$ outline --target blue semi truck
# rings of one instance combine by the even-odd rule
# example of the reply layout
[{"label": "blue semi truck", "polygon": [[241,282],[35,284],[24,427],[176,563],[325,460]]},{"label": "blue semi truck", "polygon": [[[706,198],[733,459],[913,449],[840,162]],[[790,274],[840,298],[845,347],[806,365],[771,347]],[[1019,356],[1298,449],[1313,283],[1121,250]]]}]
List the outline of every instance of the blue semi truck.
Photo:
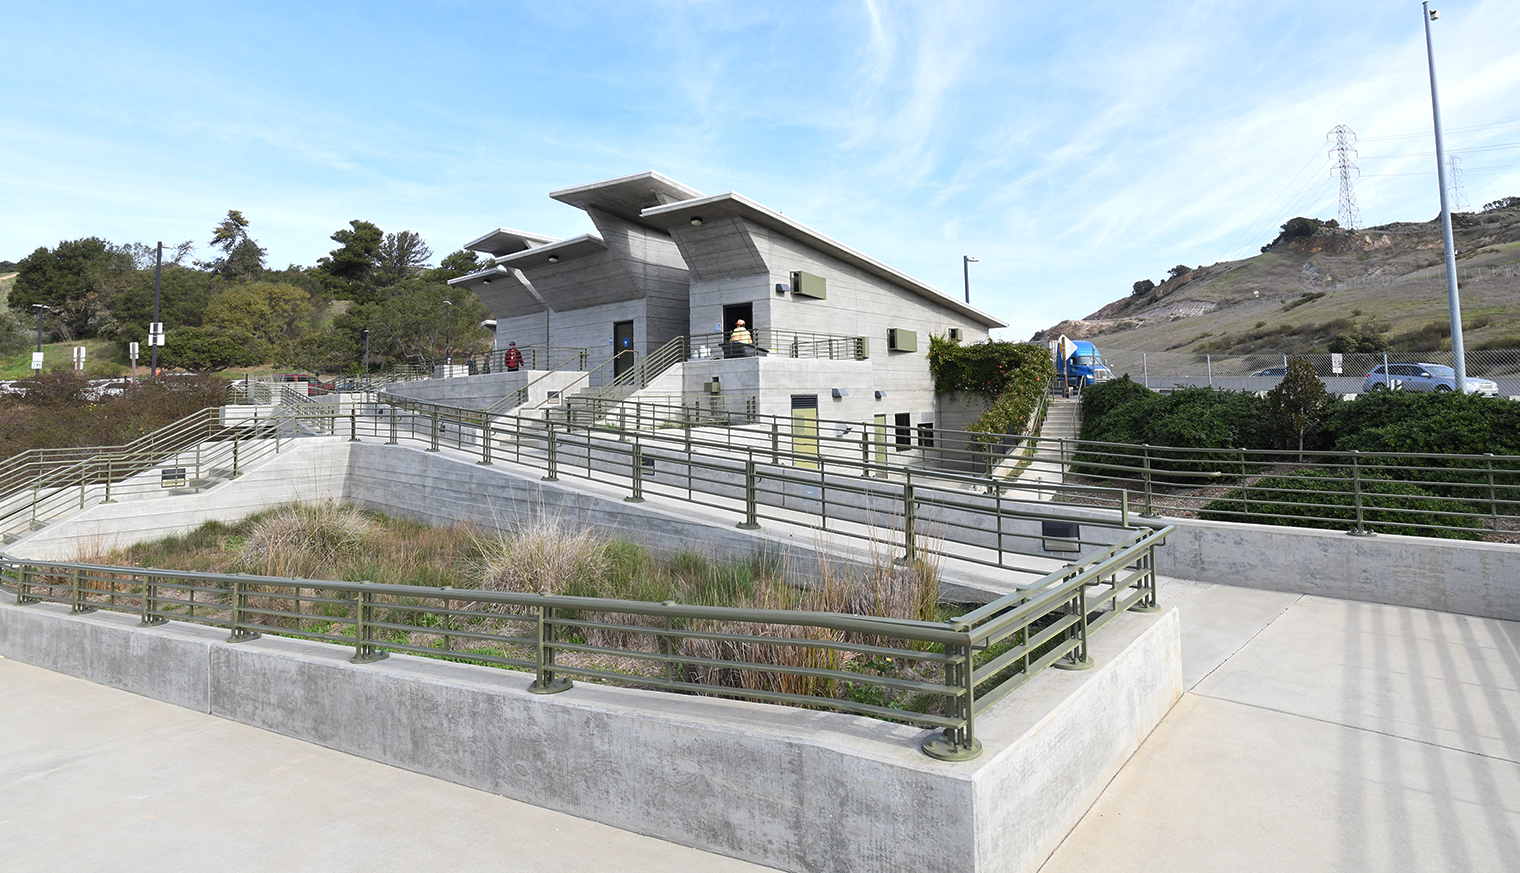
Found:
[{"label": "blue semi truck", "polygon": [[1061,346],[1069,350],[1064,360],[1057,355],[1057,374],[1069,387],[1080,388],[1107,381],[1113,378],[1113,373],[1104,362],[1098,349],[1090,342],[1078,340],[1074,341],[1063,339]]}]

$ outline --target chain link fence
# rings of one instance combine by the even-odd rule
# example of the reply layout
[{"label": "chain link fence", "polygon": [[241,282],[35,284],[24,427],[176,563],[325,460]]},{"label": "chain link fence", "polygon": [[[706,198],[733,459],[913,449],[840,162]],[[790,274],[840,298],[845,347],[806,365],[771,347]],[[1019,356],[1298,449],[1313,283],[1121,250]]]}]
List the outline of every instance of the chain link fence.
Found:
[{"label": "chain link fence", "polygon": [[[1444,351],[1289,355],[1268,353],[1245,355],[1212,355],[1170,352],[1144,352],[1104,349],[1104,358],[1116,378],[1128,374],[1132,380],[1154,390],[1164,390],[1179,386],[1208,386],[1229,390],[1269,390],[1281,380],[1289,357],[1302,357],[1311,363],[1330,391],[1342,394],[1361,393],[1365,376],[1378,366],[1409,363],[1426,363],[1454,366],[1452,352]],[[1465,355],[1466,373],[1469,378],[1487,378],[1497,383],[1499,396],[1520,396],[1520,349],[1470,350]]]}]

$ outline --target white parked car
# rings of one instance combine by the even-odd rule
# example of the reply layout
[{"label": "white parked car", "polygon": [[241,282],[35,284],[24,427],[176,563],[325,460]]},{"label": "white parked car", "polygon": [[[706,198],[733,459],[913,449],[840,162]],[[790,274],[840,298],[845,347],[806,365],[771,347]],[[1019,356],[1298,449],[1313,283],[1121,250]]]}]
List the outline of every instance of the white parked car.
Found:
[{"label": "white parked car", "polygon": [[[1429,363],[1380,365],[1376,367],[1365,378],[1362,388],[1363,393],[1388,389],[1427,392],[1449,392],[1455,389],[1455,371],[1450,367]],[[1468,377],[1466,381],[1467,393],[1497,397],[1497,384],[1491,380]]]}]

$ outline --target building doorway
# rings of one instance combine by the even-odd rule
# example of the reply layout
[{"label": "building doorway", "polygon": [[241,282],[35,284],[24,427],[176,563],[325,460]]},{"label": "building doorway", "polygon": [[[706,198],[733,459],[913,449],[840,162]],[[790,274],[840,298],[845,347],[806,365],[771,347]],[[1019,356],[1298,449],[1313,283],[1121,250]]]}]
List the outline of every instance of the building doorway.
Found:
[{"label": "building doorway", "polygon": [[[752,355],[755,347],[762,343],[754,323],[752,302],[739,304],[725,305],[723,309],[723,335],[719,345],[724,349],[724,357],[742,357]],[[752,342],[748,348],[732,342],[733,333],[741,319],[752,338]]]},{"label": "building doorway", "polygon": [[634,346],[634,325],[633,321],[616,322],[613,327],[613,337],[614,357],[613,372],[614,380],[634,365],[636,357],[636,350]]}]

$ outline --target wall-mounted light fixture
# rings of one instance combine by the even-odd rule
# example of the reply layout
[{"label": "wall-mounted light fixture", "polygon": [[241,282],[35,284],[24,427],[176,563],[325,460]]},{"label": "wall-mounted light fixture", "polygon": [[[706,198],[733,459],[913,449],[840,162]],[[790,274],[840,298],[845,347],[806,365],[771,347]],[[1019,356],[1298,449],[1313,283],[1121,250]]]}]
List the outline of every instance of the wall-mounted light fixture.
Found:
[{"label": "wall-mounted light fixture", "polygon": [[492,280],[493,279],[487,278],[482,281],[482,285],[487,285],[491,284]]},{"label": "wall-mounted light fixture", "polygon": [[547,260],[551,264],[559,262],[559,257],[556,255],[550,255]]},{"label": "wall-mounted light fixture", "polygon": [[789,290],[789,285],[784,283],[779,283],[775,285],[775,289],[776,293],[781,294],[786,294]]},{"label": "wall-mounted light fixture", "polygon": [[702,225],[703,221],[699,216],[693,216],[690,220],[690,225],[696,227]]},{"label": "wall-mounted light fixture", "polygon": [[832,389],[832,396],[837,399],[840,398],[844,398],[849,396],[849,391],[845,388],[839,388],[837,387]]},{"label": "wall-mounted light fixture", "polygon": [[884,399],[888,393],[884,390],[876,390],[874,393],[875,399],[880,400]]}]

